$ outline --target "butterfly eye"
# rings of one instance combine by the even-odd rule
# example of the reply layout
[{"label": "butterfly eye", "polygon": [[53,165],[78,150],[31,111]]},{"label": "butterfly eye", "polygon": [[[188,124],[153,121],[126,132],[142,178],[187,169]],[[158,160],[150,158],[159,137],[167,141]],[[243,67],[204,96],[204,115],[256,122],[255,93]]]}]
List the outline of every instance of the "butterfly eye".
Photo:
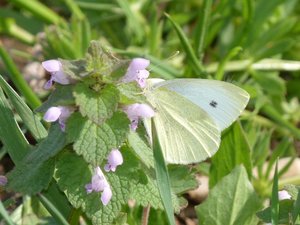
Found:
[{"label": "butterfly eye", "polygon": [[217,107],[218,103],[216,101],[212,100],[209,104],[211,106],[215,108]]}]

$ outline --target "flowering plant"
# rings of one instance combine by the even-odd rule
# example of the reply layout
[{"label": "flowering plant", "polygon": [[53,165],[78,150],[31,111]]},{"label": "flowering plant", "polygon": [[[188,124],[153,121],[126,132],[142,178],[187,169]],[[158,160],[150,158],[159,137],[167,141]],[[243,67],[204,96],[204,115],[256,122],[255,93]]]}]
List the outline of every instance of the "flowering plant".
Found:
[{"label": "flowering plant", "polygon": [[[49,60],[42,63],[44,69],[50,73],[50,78],[44,87],[53,91],[50,96],[37,111],[43,113],[43,120],[52,123],[49,134],[8,176],[8,187],[17,191],[29,194],[35,194],[48,187],[49,183],[53,183],[52,177],[74,207],[82,209],[94,224],[108,224],[115,220],[127,200],[134,199],[136,203],[145,206],[149,204],[155,208],[163,208],[156,179],[153,175],[153,155],[148,141],[144,141],[141,119],[155,117],[155,111],[147,102],[142,93],[146,85],[146,80],[149,75],[147,68],[150,63],[148,59],[136,58],[129,63],[128,69],[124,65],[124,61],[118,60],[103,50],[98,42],[93,41],[85,59],[69,61],[60,59],[56,60]],[[173,191],[173,208],[178,211],[180,204]],[[194,187],[196,183],[192,182],[180,191],[180,192]],[[27,167],[34,165],[35,169],[28,173]],[[182,171],[189,172],[185,168],[181,167]],[[190,181],[194,181],[194,177],[190,177]],[[38,178],[39,182],[32,182]]]}]

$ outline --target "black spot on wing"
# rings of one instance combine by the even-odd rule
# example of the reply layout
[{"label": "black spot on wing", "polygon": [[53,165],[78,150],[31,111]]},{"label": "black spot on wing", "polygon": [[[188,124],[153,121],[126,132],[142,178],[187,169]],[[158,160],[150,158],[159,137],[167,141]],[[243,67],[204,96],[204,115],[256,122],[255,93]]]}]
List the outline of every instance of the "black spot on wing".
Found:
[{"label": "black spot on wing", "polygon": [[213,100],[208,104],[214,108],[216,108],[218,104],[216,101]]}]

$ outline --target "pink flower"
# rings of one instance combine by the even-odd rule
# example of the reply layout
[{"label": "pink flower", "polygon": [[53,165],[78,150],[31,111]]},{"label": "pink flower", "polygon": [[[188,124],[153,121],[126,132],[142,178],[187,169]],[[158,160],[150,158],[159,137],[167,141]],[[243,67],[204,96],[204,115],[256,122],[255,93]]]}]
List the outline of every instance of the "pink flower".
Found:
[{"label": "pink flower", "polygon": [[58,120],[59,123],[62,131],[65,131],[65,123],[66,121],[72,113],[73,113],[74,109],[73,107],[62,106],[59,106],[55,107],[50,107],[46,112],[43,118],[45,121],[50,122],[54,122]]},{"label": "pink flower", "polygon": [[278,192],[278,196],[279,200],[291,199],[293,197],[285,190],[280,191]]},{"label": "pink flower", "polygon": [[122,81],[126,83],[129,82],[135,81],[139,84],[141,88],[144,88],[146,85],[146,78],[148,78],[149,74],[149,70],[148,72],[145,68],[149,66],[150,62],[149,60],[142,58],[136,58],[132,60],[128,68],[126,73],[123,78]]},{"label": "pink flower", "polygon": [[93,192],[93,191],[97,192],[101,192],[102,190],[101,200],[103,204],[103,205],[107,205],[111,199],[112,195],[112,192],[109,184],[100,168],[101,167],[96,167],[93,174],[91,183],[87,184],[85,187],[88,194]]},{"label": "pink flower", "polygon": [[129,105],[124,107],[123,109],[124,111],[127,115],[131,122],[131,126],[130,124],[131,130],[135,131],[137,129],[139,118],[149,118],[153,117],[155,113],[154,111],[149,105],[145,104],[141,104],[135,103],[136,104]]},{"label": "pink flower", "polygon": [[60,61],[56,60],[49,60],[42,62],[42,65],[46,71],[48,71],[51,75],[50,81],[49,79],[44,86],[45,89],[50,89],[52,86],[54,81],[56,82],[64,85],[69,84],[72,82],[72,79],[65,75],[63,71],[62,70],[62,65]]},{"label": "pink flower", "polygon": [[104,170],[107,172],[111,171],[115,172],[115,171],[117,167],[118,166],[122,164],[123,164],[123,158],[121,152],[117,149],[112,149],[112,150],[109,155],[108,158],[108,163],[105,165]]}]

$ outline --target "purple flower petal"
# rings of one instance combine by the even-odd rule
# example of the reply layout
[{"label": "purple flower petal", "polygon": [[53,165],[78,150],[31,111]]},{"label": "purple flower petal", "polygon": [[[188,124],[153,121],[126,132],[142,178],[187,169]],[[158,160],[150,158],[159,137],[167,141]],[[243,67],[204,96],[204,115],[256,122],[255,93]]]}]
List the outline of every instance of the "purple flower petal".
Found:
[{"label": "purple flower petal", "polygon": [[60,84],[66,85],[72,83],[72,79],[71,79],[67,76],[61,71],[56,71],[58,72],[54,72],[50,75],[52,75],[53,81],[54,81]]},{"label": "purple flower petal", "polygon": [[94,191],[95,192],[99,192],[103,191],[102,195],[101,196],[101,200],[103,204],[103,205],[107,205],[111,199],[112,195],[112,192],[109,184],[99,166],[94,169],[94,174],[93,174],[91,183],[85,185],[85,188],[88,194]]},{"label": "purple flower petal", "polygon": [[60,71],[62,66],[60,61],[56,60],[49,60],[42,62],[42,65],[45,70],[51,73],[54,72]]},{"label": "purple flower petal", "polygon": [[291,199],[293,197],[285,190],[280,191],[278,192],[278,196],[279,200]]},{"label": "purple flower petal", "polygon": [[103,191],[103,192],[101,196],[101,200],[104,206],[106,206],[110,201],[112,197],[112,192],[110,187],[106,187]]},{"label": "purple flower petal", "polygon": [[60,116],[61,115],[61,111],[60,107],[50,107],[46,112],[43,118],[45,121],[49,122],[53,122],[57,120]]},{"label": "purple flower petal", "polygon": [[118,166],[122,164],[123,164],[123,158],[121,152],[117,149],[113,149],[110,153],[108,157],[108,162],[105,166],[104,168],[106,172],[113,171],[114,173],[117,167]]},{"label": "purple flower petal", "polygon": [[51,73],[51,77],[49,81],[44,85],[45,89],[49,89],[52,85],[53,80],[54,81],[56,82],[64,85],[69,84],[73,81],[71,78],[65,75],[62,69],[62,65],[60,61],[58,60],[49,60],[42,62],[42,66],[43,66],[45,70]]},{"label": "purple flower petal", "polygon": [[142,70],[149,66],[150,64],[150,60],[149,60],[142,58],[134,58],[131,62],[129,66],[128,70]]},{"label": "purple flower petal", "polygon": [[138,122],[139,118],[149,118],[153,117],[155,113],[153,109],[148,105],[146,104],[142,104],[137,103],[127,106],[124,107],[123,110],[127,115],[131,122],[131,130],[135,131],[138,125]]},{"label": "purple flower petal", "polygon": [[141,58],[136,58],[132,60],[127,70],[127,71],[122,80],[123,82],[127,82],[136,81],[143,89],[146,85],[146,79],[149,75],[149,71],[148,71],[145,69],[148,65],[149,67],[150,62],[149,60]]},{"label": "purple flower petal", "polygon": [[6,185],[8,181],[7,182],[7,177],[2,175],[0,175],[0,186],[5,186]]},{"label": "purple flower petal", "polygon": [[57,120],[59,120],[59,123],[62,131],[65,131],[66,124],[65,126],[66,121],[72,113],[73,113],[75,109],[72,107],[63,106],[59,106],[57,107],[50,107],[47,111],[44,116],[44,120],[48,122],[53,122]]},{"label": "purple flower petal", "polygon": [[53,84],[53,80],[52,77],[45,83],[44,88],[47,90],[51,88]]}]

